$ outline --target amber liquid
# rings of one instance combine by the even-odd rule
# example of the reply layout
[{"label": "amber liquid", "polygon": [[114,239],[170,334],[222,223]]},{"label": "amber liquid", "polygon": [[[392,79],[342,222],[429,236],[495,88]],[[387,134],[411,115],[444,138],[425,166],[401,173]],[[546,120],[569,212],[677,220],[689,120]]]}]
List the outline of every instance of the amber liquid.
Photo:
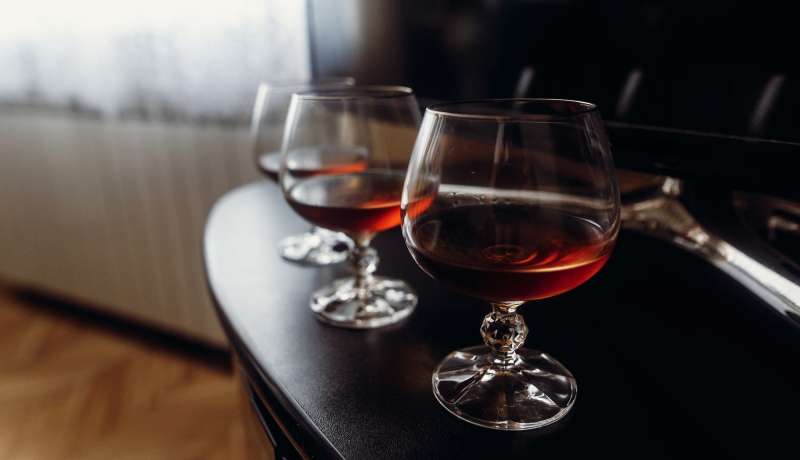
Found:
[{"label": "amber liquid", "polygon": [[[287,167],[295,177],[306,177],[323,174],[340,174],[363,171],[367,168],[366,149],[337,147],[310,147],[298,149],[288,152]],[[259,170],[269,178],[278,182],[281,165],[281,151],[265,152],[257,156],[256,163]]]},{"label": "amber liquid", "polygon": [[281,151],[274,151],[272,152],[265,152],[261,153],[256,156],[256,164],[260,172],[277,183],[280,171]]},{"label": "amber liquid", "polygon": [[319,226],[355,235],[372,234],[398,226],[401,220],[400,202],[404,178],[404,173],[380,172],[361,172],[363,173],[332,175],[321,175],[302,180],[290,188],[286,196],[288,201],[295,211],[309,221]]},{"label": "amber liquid", "polygon": [[589,279],[602,268],[609,256],[613,245],[613,239],[605,236],[599,225],[589,220],[546,208],[510,204],[462,206],[429,213],[410,225],[411,253],[420,267],[432,277],[465,294],[491,301],[525,301],[549,297],[571,290]]}]

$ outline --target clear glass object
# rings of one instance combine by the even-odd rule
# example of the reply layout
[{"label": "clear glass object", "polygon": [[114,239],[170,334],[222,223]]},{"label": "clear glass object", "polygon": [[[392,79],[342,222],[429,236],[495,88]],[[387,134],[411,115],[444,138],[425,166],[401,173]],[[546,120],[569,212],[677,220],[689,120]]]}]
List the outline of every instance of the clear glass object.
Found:
[{"label": "clear glass object", "polygon": [[576,380],[563,365],[546,353],[522,348],[529,330],[518,310],[525,302],[554,296],[579,286],[600,270],[612,252],[620,224],[620,200],[611,155],[601,116],[592,103],[551,99],[504,99],[438,104],[427,109],[408,169],[402,200],[404,238],[414,260],[429,275],[451,289],[488,301],[493,307],[479,328],[485,345],[458,350],[447,356],[433,373],[433,391],[439,403],[456,416],[479,426],[501,430],[528,430],[551,424],[565,416],[576,401]]},{"label": "clear glass object", "polygon": [[[326,77],[312,80],[264,82],[260,84],[257,91],[251,122],[251,135],[254,160],[259,171],[271,180],[277,182],[280,168],[281,144],[287,114],[292,94],[299,91],[305,91],[320,88],[341,88],[353,86],[356,81],[350,77]],[[343,234],[314,226],[310,230],[304,233],[287,237],[278,242],[278,252],[285,259],[293,262],[319,266],[340,263],[346,260],[352,241]],[[304,163],[310,175],[316,166],[314,152],[310,150]]]},{"label": "clear glass object", "polygon": [[[354,243],[348,256],[355,274],[316,291],[311,298],[311,307],[319,320],[338,326],[352,328],[375,328],[395,323],[410,315],[417,303],[417,297],[412,288],[403,281],[375,276],[379,257],[369,245],[375,234],[400,225],[400,199],[407,166],[420,120],[419,106],[411,90],[405,87],[387,86],[366,86],[341,89],[323,89],[297,93],[292,98],[284,138],[280,182],[286,199],[297,213],[313,224],[345,233]],[[326,166],[318,174],[308,175],[300,166],[308,147],[324,145],[319,162]]]}]

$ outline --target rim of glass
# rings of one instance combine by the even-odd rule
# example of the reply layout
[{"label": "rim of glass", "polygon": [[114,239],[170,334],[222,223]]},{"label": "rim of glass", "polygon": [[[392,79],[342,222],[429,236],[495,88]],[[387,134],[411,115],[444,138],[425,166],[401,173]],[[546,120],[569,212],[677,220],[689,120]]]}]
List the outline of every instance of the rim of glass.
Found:
[{"label": "rim of glass", "polygon": [[[472,99],[432,104],[426,108],[426,112],[445,117],[499,121],[537,121],[557,119],[567,119],[598,111],[597,105],[593,103],[579,100],[556,98],[489,98],[487,99]],[[452,110],[460,106],[471,105],[488,107],[492,105],[513,104],[515,103],[526,104],[539,104],[553,108],[553,103],[560,103],[569,105],[577,110],[567,112],[533,113],[480,113]]]},{"label": "rim of glass", "polygon": [[274,90],[282,90],[295,92],[300,91],[312,90],[316,87],[327,88],[350,87],[354,86],[356,82],[355,78],[350,76],[327,76],[321,77],[302,78],[281,80],[267,80],[260,82],[260,86]]},{"label": "rim of glass", "polygon": [[384,99],[406,97],[415,95],[410,87],[398,85],[358,85],[338,88],[328,88],[314,89],[296,92],[293,96],[304,100],[330,100],[369,99]]}]

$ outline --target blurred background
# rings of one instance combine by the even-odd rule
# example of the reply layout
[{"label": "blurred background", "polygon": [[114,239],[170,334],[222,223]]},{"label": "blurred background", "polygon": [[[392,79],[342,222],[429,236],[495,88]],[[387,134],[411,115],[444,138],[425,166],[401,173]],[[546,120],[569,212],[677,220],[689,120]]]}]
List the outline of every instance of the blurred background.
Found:
[{"label": "blurred background", "polygon": [[200,244],[205,217],[215,198],[236,185],[256,178],[248,146],[247,127],[257,84],[264,79],[308,78],[310,70],[306,7],[303,2],[275,0],[195,1],[148,1],[125,5],[89,0],[71,2],[39,1],[19,3],[4,12],[0,31],[0,109],[0,216],[0,274],[5,280],[41,289],[220,345],[224,343],[205,290]]},{"label": "blurred background", "polygon": [[[3,284],[0,349],[5,357],[0,369],[0,458],[91,458],[83,449],[91,447],[97,456],[137,444],[129,458],[234,458],[245,429],[236,424],[235,384],[230,377],[225,342],[206,289],[201,248],[204,221],[212,204],[226,191],[257,178],[247,127],[258,82],[348,74],[361,83],[405,84],[414,87],[422,101],[478,97],[540,96],[596,101],[609,124],[619,166],[645,172],[723,181],[748,190],[763,186],[778,197],[797,198],[789,167],[800,133],[795,122],[800,106],[793,18],[786,9],[766,2],[714,2],[535,0],[144,0],[132,3],[32,0],[5,5],[0,19],[0,280]],[[733,146],[729,158],[704,163],[693,154],[649,157],[637,129],[644,126],[784,142],[789,146],[753,160],[745,144]],[[167,398],[163,390],[195,379],[211,390],[177,391],[197,397],[182,408],[194,410],[201,401],[215,400],[208,413],[213,436],[185,425],[181,454],[163,454],[169,442],[150,421],[181,413],[179,408],[154,409]],[[74,438],[59,434],[47,448],[37,438],[94,413],[95,427]],[[171,366],[149,392],[115,374],[132,378]],[[137,402],[127,410],[91,408],[101,399],[112,406],[120,396]],[[87,374],[85,363],[111,362]],[[62,413],[48,405],[66,400]],[[102,354],[100,343],[116,351]],[[149,442],[154,456],[143,455]]]}]

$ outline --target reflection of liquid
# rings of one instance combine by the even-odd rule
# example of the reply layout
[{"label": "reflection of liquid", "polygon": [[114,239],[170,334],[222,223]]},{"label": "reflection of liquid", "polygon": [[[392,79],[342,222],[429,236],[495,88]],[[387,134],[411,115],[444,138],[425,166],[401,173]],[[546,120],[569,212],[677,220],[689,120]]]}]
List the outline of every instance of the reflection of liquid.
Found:
[{"label": "reflection of liquid", "polygon": [[[322,174],[343,174],[362,171],[366,169],[367,165],[366,159],[367,153],[366,149],[358,147],[335,147],[311,147],[295,149],[287,153],[287,167],[294,177],[307,177]],[[264,152],[257,156],[256,162],[260,171],[271,179],[277,182],[281,166],[281,151]]]},{"label": "reflection of liquid", "polygon": [[287,198],[292,207],[302,216],[311,222],[322,227],[346,232],[352,235],[359,234],[372,234],[400,225],[400,201],[405,174],[390,172],[364,172],[355,174],[335,175],[321,175],[300,181],[288,191]]},{"label": "reflection of liquid", "polygon": [[451,208],[428,214],[412,224],[410,232],[412,254],[419,265],[431,276],[466,294],[492,301],[524,301],[549,297],[571,290],[589,279],[602,268],[609,256],[613,245],[597,224],[589,220],[546,208],[518,205],[476,205]]}]

